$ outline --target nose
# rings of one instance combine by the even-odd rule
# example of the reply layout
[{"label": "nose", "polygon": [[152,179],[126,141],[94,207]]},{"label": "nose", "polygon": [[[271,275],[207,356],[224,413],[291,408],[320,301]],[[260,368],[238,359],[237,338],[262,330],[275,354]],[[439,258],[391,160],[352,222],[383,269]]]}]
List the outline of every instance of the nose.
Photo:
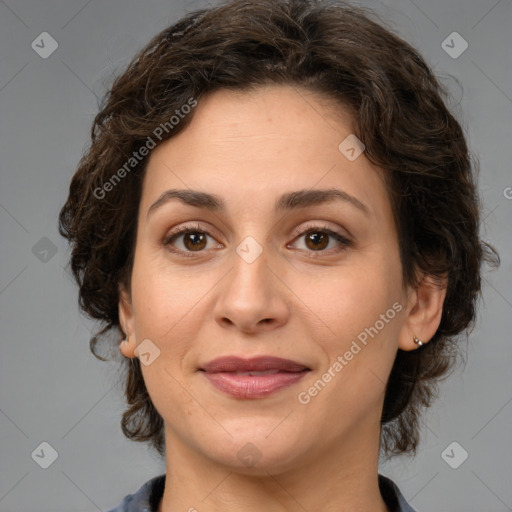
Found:
[{"label": "nose", "polygon": [[234,251],[233,258],[233,267],[222,283],[214,310],[214,317],[221,327],[231,329],[237,329],[245,333],[254,334],[275,329],[282,326],[288,321],[289,313],[289,307],[286,298],[286,287],[277,275],[277,271],[271,267],[264,250],[258,258],[250,263],[246,261]]}]

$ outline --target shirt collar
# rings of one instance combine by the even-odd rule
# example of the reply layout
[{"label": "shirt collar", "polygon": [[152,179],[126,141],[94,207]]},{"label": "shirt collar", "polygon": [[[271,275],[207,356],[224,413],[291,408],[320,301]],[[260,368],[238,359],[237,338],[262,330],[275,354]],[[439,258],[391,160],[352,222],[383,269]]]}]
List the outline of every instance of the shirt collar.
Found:
[{"label": "shirt collar", "polygon": [[[157,512],[159,504],[162,498],[164,491],[166,474],[162,474],[151,479],[144,484],[133,494],[127,495],[119,506],[108,512]],[[378,479],[380,492],[390,512],[415,512],[405,499],[397,486],[391,479],[379,474]]]}]

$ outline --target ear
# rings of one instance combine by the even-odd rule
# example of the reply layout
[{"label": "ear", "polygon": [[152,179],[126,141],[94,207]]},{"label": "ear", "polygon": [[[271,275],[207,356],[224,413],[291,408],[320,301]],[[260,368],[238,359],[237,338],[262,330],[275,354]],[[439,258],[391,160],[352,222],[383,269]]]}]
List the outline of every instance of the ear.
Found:
[{"label": "ear", "polygon": [[416,289],[411,291],[409,295],[406,317],[402,326],[399,336],[398,344],[400,349],[407,351],[417,349],[418,345],[414,341],[414,335],[425,345],[435,334],[441,321],[443,306],[447,288],[447,275],[442,278],[427,275],[423,275]]},{"label": "ear", "polygon": [[120,285],[119,290],[119,297],[118,308],[119,320],[121,328],[126,337],[120,344],[119,347],[122,354],[126,357],[131,358],[135,358],[136,341],[135,337],[133,308],[132,306],[130,293],[126,289],[124,285]]}]

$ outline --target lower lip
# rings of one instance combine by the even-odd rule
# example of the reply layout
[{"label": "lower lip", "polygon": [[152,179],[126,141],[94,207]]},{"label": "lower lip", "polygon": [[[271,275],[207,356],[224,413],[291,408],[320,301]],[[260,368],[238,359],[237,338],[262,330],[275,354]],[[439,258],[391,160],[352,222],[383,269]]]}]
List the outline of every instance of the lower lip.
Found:
[{"label": "lower lip", "polygon": [[227,372],[209,373],[203,372],[206,378],[218,389],[236,398],[247,399],[262,398],[292,385],[304,377],[308,371],[300,372],[281,372],[274,374],[256,376],[244,375],[239,375]]}]

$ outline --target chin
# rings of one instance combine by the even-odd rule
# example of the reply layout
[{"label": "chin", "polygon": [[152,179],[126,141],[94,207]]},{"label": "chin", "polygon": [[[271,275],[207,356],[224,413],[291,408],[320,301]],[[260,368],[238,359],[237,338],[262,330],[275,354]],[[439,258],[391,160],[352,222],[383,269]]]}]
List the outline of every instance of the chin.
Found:
[{"label": "chin", "polygon": [[264,428],[258,428],[253,425],[246,425],[246,429],[235,433],[226,428],[234,437],[223,436],[221,440],[213,440],[204,448],[207,452],[207,456],[214,462],[224,465],[229,470],[237,473],[258,476],[267,476],[281,473],[296,467],[297,459],[301,455],[297,448],[304,445],[304,439],[280,426],[282,430],[279,434],[274,430],[279,421],[273,421],[271,428],[267,428],[269,421],[264,422]]}]

